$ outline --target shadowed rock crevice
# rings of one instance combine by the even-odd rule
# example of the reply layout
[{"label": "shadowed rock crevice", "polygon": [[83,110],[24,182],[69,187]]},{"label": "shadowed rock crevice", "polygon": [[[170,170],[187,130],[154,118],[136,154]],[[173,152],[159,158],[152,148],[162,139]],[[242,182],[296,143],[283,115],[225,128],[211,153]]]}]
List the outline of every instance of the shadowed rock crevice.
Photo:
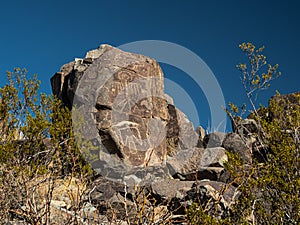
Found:
[{"label": "shadowed rock crevice", "polygon": [[167,151],[168,155],[170,155],[176,151],[177,146],[178,148],[179,137],[178,139],[179,135],[180,128],[178,122],[177,116],[176,109],[174,105],[168,104],[168,108],[169,120],[167,124],[167,136],[166,134],[167,142]]},{"label": "shadowed rock crevice", "polygon": [[121,159],[125,158],[124,157],[118,148],[117,144],[115,142],[111,137],[108,132],[109,131],[101,130],[100,129],[99,134],[101,138],[102,143],[106,149],[110,154],[117,154],[117,156]]}]

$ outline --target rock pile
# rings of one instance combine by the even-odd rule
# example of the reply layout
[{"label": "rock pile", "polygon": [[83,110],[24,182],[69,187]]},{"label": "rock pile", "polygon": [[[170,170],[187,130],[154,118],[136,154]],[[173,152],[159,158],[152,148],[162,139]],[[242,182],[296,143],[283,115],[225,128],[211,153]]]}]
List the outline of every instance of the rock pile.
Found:
[{"label": "rock pile", "polygon": [[[223,165],[227,160],[226,151],[237,152],[246,163],[252,163],[252,138],[244,139],[237,132],[227,134],[218,132],[204,135],[203,128],[194,129],[193,125],[181,111],[175,107],[171,98],[164,94],[164,79],[162,71],[159,65],[155,60],[145,56],[122,51],[109,45],[101,45],[99,48],[88,52],[84,59],[78,59],[63,66],[51,79],[53,93],[69,108],[76,107],[82,110],[85,119],[93,122],[83,126],[81,130],[83,136],[93,143],[96,141],[101,147],[91,151],[95,157],[90,161],[93,167],[101,176],[88,187],[90,191],[88,200],[90,204],[97,208],[100,214],[110,213],[113,208],[115,217],[122,220],[129,215],[136,219],[139,209],[136,202],[140,200],[139,190],[143,189],[144,194],[152,197],[153,201],[145,202],[146,210],[157,212],[152,215],[158,225],[161,219],[166,215],[173,220],[181,218],[185,208],[198,201],[213,215],[219,218],[225,217],[238,195],[235,187],[227,184],[227,176]],[[254,122],[249,124],[249,130],[256,129]]]}]

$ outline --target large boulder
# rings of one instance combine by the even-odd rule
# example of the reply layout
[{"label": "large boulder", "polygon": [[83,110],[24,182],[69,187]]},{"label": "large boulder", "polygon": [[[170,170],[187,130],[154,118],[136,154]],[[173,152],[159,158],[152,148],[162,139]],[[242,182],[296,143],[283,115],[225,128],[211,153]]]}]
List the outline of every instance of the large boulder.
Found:
[{"label": "large boulder", "polygon": [[213,132],[215,133],[211,133],[204,136],[203,141],[204,147],[208,148],[217,147],[221,147],[224,139],[226,135],[226,133],[220,132]]},{"label": "large boulder", "polygon": [[[137,207],[142,203],[146,213],[152,214],[155,224],[162,223],[161,219],[167,215],[171,218],[182,218],[184,210],[200,199],[202,205],[210,214],[220,218],[224,218],[238,194],[233,186],[226,184],[228,175],[224,168],[224,164],[227,160],[226,150],[239,153],[246,162],[251,162],[251,149],[238,134],[228,134],[217,132],[205,136],[205,131],[201,126],[195,131],[193,125],[188,119],[185,114],[175,107],[172,98],[164,93],[164,79],[162,71],[159,65],[155,60],[145,56],[122,51],[109,45],[102,45],[97,49],[89,51],[83,59],[78,59],[63,66],[51,79],[53,93],[72,111],[72,117],[76,138],[79,138],[78,144],[84,147],[82,153],[100,175],[97,179],[90,183],[88,189],[88,198],[84,211],[97,211],[110,222],[116,219],[121,220],[128,215],[134,222],[140,214]],[[66,207],[64,202],[58,200],[52,203],[59,207]],[[74,120],[89,121],[76,124]]]},{"label": "large boulder", "polygon": [[86,132],[90,132],[86,137],[92,136],[100,139],[103,151],[99,153],[100,160],[93,161],[94,165],[99,165],[111,155],[120,160],[129,167],[143,167],[164,165],[168,155],[172,155],[181,150],[197,147],[199,137],[192,124],[183,113],[172,104],[172,98],[164,94],[164,80],[162,71],[159,65],[155,60],[145,56],[122,51],[109,45],[102,45],[97,49],[89,51],[84,59],[78,59],[63,66],[51,79],[53,93],[62,101],[64,105],[72,109],[72,106],[84,107],[94,99],[94,105],[86,110],[85,117],[91,117],[97,129],[97,137],[92,132],[91,126],[82,128]]},{"label": "large boulder", "polygon": [[[88,85],[80,85],[82,95],[79,94],[79,99],[85,97],[84,94],[93,95],[97,94],[93,112],[94,119],[104,146],[107,151],[112,154],[117,154],[125,162],[133,166],[158,164],[164,161],[166,155],[165,130],[168,118],[167,102],[162,97],[164,93],[162,72],[157,62],[147,57],[124,52],[120,50],[107,45],[102,45],[99,49],[88,52],[85,59],[78,59],[63,66],[60,72],[55,74],[51,80],[54,94],[60,98],[65,105],[71,108],[76,90],[80,82],[85,82],[86,77],[81,81],[82,76],[103,76],[97,80],[104,79],[103,83],[99,83],[98,92],[94,94],[94,90]],[[82,100],[81,104],[85,104]]]}]

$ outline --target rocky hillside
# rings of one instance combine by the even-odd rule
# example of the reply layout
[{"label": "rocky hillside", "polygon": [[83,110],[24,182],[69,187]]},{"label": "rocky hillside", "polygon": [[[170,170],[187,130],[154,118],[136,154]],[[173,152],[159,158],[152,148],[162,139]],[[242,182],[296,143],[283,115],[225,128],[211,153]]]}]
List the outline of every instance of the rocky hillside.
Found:
[{"label": "rocky hillside", "polygon": [[[256,121],[250,117],[235,124],[234,132],[205,134],[203,128],[199,127],[195,130],[192,124],[182,112],[176,108],[171,97],[164,94],[163,73],[157,62],[149,57],[125,52],[108,45],[101,45],[99,48],[88,52],[85,58],[76,60],[65,65],[51,79],[53,93],[69,108],[79,108],[86,121],[93,121],[83,125],[80,131],[85,138],[94,143],[95,150],[91,153],[95,156],[90,162],[95,170],[101,176],[90,185],[90,191],[91,202],[100,212],[103,216],[110,210],[108,205],[113,206],[117,218],[121,220],[125,218],[126,213],[125,206],[131,207],[132,219],[136,213],[134,197],[126,198],[126,195],[135,196],[137,186],[145,188],[148,194],[152,196],[155,203],[147,202],[146,207],[148,211],[153,205],[156,210],[160,209],[161,214],[155,216],[155,221],[158,225],[166,215],[174,223],[184,218],[184,210],[199,199],[208,212],[216,218],[224,218],[239,195],[235,185],[229,185],[228,175],[224,168],[224,164],[227,160],[226,152],[238,153],[246,165],[251,165],[254,158],[260,161],[264,160],[265,155],[261,153],[258,138],[259,127]],[[274,112],[269,112],[268,117],[272,113],[272,118],[279,116]],[[88,136],[85,129],[89,129]]]},{"label": "rocky hillside", "polygon": [[300,216],[300,168],[300,93],[281,95],[277,94],[270,99],[268,106],[252,111],[246,119],[239,117],[236,110],[227,111],[232,121],[233,132],[228,133],[216,132],[207,134],[201,126],[195,128],[184,113],[177,109],[171,97],[164,93],[164,75],[158,63],[149,57],[122,51],[109,45],[102,45],[98,48],[87,52],[85,58],[77,59],[63,66],[51,79],[53,93],[61,102],[43,94],[38,100],[38,81],[36,77],[27,79],[26,70],[16,69],[8,74],[9,84],[0,90],[0,224],[29,224],[33,225],[76,224],[210,224],[214,225],[245,224],[298,224]]}]

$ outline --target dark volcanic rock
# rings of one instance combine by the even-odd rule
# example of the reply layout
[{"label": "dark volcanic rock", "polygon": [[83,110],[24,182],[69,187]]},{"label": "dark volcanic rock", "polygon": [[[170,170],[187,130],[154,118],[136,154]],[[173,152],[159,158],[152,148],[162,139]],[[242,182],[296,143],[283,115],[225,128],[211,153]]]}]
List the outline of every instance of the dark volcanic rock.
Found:
[{"label": "dark volcanic rock", "polygon": [[[171,155],[180,150],[196,147],[198,143],[199,138],[191,122],[187,119],[185,115],[174,106],[170,97],[166,97],[164,93],[164,83],[162,70],[156,61],[148,57],[127,52],[122,51],[109,45],[101,45],[98,49],[88,52],[85,59],[76,59],[75,61],[62,66],[61,70],[52,77],[51,81],[53,92],[65,105],[71,109],[73,104],[75,93],[77,98],[76,106],[81,107],[92,101],[88,99],[95,99],[95,105],[91,108],[87,108],[85,117],[89,115],[92,111],[92,119],[95,123],[104,148],[106,153],[102,157],[108,154],[115,155],[126,165],[133,167],[138,166],[143,167],[164,165],[167,155]],[[95,78],[95,82],[89,83],[86,82],[87,77],[90,80]],[[82,128],[85,132],[89,132],[89,128]],[[97,87],[97,92],[91,86]],[[78,86],[80,90],[76,90]]]},{"label": "dark volcanic rock", "polygon": [[185,209],[192,205],[192,204],[196,199],[200,200],[202,207],[212,215],[219,219],[227,216],[232,204],[235,202],[239,195],[239,193],[236,188],[230,185],[219,182],[214,181],[204,180],[197,182],[190,181],[170,180],[163,180],[163,181],[155,183],[151,185],[153,193],[161,197],[161,201],[166,202],[170,202],[170,209],[176,214],[183,214]]},{"label": "dark volcanic rock", "polygon": [[221,147],[224,139],[226,135],[225,133],[219,132],[213,132],[215,133],[211,133],[204,136],[203,141],[204,147],[208,148],[217,147]]},{"label": "dark volcanic rock", "polygon": [[[195,180],[197,176],[201,177],[203,179],[207,179],[211,178],[211,173],[214,167],[223,167],[223,163],[227,161],[227,156],[223,148],[219,147],[220,148],[206,148],[208,149],[198,148],[188,149],[179,151],[177,154],[171,157],[168,157],[167,164],[170,174],[183,180]],[[216,169],[214,173],[218,173],[222,172]],[[209,176],[205,177],[205,174]],[[208,173],[207,169],[210,171]]]},{"label": "dark volcanic rock", "polygon": [[[72,119],[82,116],[82,120],[90,123],[75,124],[81,132],[79,136],[84,141],[89,141],[83,154],[93,167],[101,176],[90,185],[89,200],[99,211],[111,215],[110,210],[114,209],[118,218],[124,218],[127,213],[125,208],[132,209],[131,218],[137,215],[135,201],[139,199],[137,195],[137,189],[146,190],[146,194],[152,196],[154,202],[163,204],[158,206],[169,212],[180,214],[194,202],[200,198],[202,204],[210,214],[214,214],[218,218],[224,217],[238,194],[235,188],[219,181],[225,181],[229,179],[223,165],[227,160],[226,150],[236,152],[248,163],[251,163],[251,149],[238,134],[232,133],[228,134],[217,132],[206,135],[204,129],[200,127],[195,131],[193,125],[182,112],[174,106],[172,98],[164,93],[164,80],[162,71],[159,65],[155,60],[145,56],[122,51],[109,45],[102,45],[97,49],[89,51],[84,59],[78,59],[63,66],[51,79],[53,93],[72,111]],[[252,123],[242,124],[251,132],[256,129],[255,122],[248,120]],[[147,200],[146,211],[151,209],[153,202]],[[82,114],[76,115],[78,109]]]},{"label": "dark volcanic rock", "polygon": [[228,133],[225,138],[222,145],[226,150],[232,152],[237,153],[240,155],[241,159],[245,161],[247,163],[252,163],[252,146],[247,145],[247,142],[241,138],[241,136],[235,133]]},{"label": "dark volcanic rock", "polygon": [[156,195],[160,196],[161,200],[167,202],[168,202],[174,198],[181,199],[183,200],[186,194],[186,192],[190,191],[194,183],[194,181],[182,181],[175,179],[166,179],[161,181],[155,182],[151,185],[152,192]]},{"label": "dark volcanic rock", "polygon": [[239,193],[237,189],[231,185],[220,182],[212,181],[201,181],[197,184],[196,182],[191,190],[187,192],[186,200],[187,204],[192,203],[188,200],[193,200],[196,198],[200,199],[203,209],[209,213],[212,216],[218,219],[223,218],[227,216],[232,205],[238,197]]}]

